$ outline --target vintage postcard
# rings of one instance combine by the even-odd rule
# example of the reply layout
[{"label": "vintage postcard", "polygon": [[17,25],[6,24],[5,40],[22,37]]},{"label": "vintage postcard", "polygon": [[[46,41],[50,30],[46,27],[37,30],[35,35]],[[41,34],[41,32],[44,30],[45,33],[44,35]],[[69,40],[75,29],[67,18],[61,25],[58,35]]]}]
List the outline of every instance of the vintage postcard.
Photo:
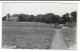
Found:
[{"label": "vintage postcard", "polygon": [[45,49],[60,50],[75,50],[76,48],[76,34],[77,36],[76,32],[77,20],[77,16],[78,4],[76,3],[63,3],[47,2],[24,2],[26,3],[22,2],[3,2],[2,5],[2,49]]}]

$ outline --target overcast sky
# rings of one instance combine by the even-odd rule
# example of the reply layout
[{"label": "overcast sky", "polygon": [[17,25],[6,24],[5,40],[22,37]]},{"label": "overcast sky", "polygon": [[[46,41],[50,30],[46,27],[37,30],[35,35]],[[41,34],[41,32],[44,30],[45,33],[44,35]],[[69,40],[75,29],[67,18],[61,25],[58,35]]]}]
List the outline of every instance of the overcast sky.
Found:
[{"label": "overcast sky", "polygon": [[3,3],[2,10],[2,16],[4,16],[8,13],[12,14],[11,15],[15,14],[19,14],[22,13],[31,15],[31,14],[35,15],[40,14],[53,13],[57,15],[63,16],[62,15],[68,12],[69,13],[71,13],[73,11],[77,11],[77,4],[71,4],[57,3],[9,3],[5,2],[7,3]]}]

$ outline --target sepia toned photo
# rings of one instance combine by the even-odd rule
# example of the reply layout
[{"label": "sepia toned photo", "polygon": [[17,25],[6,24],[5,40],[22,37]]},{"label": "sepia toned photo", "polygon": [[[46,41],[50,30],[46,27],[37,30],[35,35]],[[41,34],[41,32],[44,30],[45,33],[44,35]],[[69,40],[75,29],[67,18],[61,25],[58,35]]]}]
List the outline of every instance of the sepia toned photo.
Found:
[{"label": "sepia toned photo", "polygon": [[77,34],[76,34],[77,18],[77,5],[79,4],[75,3],[63,3],[47,2],[24,2],[26,3],[22,2],[3,2],[2,5],[2,49],[44,49],[59,50],[76,50],[76,38]]}]

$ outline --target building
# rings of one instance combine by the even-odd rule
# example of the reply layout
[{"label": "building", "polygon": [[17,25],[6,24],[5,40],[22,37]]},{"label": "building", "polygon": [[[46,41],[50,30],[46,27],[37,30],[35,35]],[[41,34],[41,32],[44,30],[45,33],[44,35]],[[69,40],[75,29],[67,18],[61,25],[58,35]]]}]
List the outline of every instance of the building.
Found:
[{"label": "building", "polygon": [[6,14],[6,20],[4,21],[8,21],[9,17],[10,19],[10,14],[8,14],[10,13]]},{"label": "building", "polygon": [[9,12],[6,16],[6,21],[17,22],[18,20],[18,16],[16,15],[10,16]]},{"label": "building", "polygon": [[17,22],[18,21],[18,17],[14,17],[12,16],[7,20],[13,22]]}]

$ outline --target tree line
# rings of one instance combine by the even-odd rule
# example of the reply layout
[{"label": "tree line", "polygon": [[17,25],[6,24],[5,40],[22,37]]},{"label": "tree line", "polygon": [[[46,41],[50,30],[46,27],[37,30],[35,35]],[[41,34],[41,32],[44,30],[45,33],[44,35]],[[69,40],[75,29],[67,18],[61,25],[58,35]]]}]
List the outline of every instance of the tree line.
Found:
[{"label": "tree line", "polygon": [[[44,15],[40,14],[36,15],[38,16],[24,14],[15,14],[11,16],[15,17],[18,17],[18,21],[21,22],[36,22],[49,23],[54,23],[65,24],[66,22],[71,23],[76,23],[77,13],[77,11],[74,11],[70,13],[71,14],[67,13],[63,14],[62,16],[56,15],[52,13],[48,13]],[[3,16],[5,17],[2,17],[2,21],[6,21],[7,16]],[[9,17],[10,17],[10,16],[9,15]]]}]

